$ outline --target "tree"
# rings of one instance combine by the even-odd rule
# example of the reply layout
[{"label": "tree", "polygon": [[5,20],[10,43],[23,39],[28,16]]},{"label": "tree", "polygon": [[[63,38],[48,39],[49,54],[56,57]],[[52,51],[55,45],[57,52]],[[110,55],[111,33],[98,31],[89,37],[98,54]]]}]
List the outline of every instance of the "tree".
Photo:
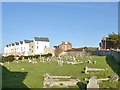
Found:
[{"label": "tree", "polygon": [[110,33],[106,39],[106,46],[110,48],[116,49],[119,48],[120,50],[120,34],[118,34],[112,33],[111,35]]},{"label": "tree", "polygon": [[62,49],[59,48],[59,46],[54,46],[55,50],[55,56],[58,57],[60,53],[64,52],[62,50]]}]

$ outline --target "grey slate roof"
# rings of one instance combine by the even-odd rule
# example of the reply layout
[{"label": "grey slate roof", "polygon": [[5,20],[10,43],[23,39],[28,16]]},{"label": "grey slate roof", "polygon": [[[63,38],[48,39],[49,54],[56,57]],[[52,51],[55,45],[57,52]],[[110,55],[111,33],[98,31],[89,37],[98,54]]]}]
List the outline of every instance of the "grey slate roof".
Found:
[{"label": "grey slate roof", "polygon": [[25,43],[29,43],[34,41],[33,40],[24,40]]},{"label": "grey slate roof", "polygon": [[45,37],[34,37],[35,41],[44,41],[49,42],[49,39]]},{"label": "grey slate roof", "polygon": [[29,43],[34,41],[32,40],[25,40],[19,42],[21,43],[19,44],[23,44],[23,42],[24,41],[25,43]]}]

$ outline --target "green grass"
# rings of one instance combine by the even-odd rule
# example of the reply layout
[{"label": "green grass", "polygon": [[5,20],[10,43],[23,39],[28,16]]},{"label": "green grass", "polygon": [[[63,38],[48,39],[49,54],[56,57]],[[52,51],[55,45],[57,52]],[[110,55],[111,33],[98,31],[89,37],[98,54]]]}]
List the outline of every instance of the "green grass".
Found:
[{"label": "green grass", "polygon": [[[19,63],[14,62],[10,62],[10,64],[4,63],[3,72],[3,87],[14,87],[31,88],[43,88],[43,76],[46,72],[47,73],[51,75],[71,75],[76,78],[80,79],[82,82],[86,84],[86,80],[85,82],[84,78],[90,78],[90,77],[95,75],[96,76],[99,78],[108,77],[112,75],[118,74],[118,65],[114,58],[110,57],[100,56],[91,56],[94,58],[90,59],[92,58],[83,57],[85,58],[77,58],[81,61],[87,61],[88,59],[92,61],[96,60],[96,64],[91,64],[85,63],[77,65],[72,65],[64,64],[62,67],[57,65],[57,62],[53,61],[51,61],[51,64],[49,64],[46,62],[39,62],[34,64],[26,62],[19,61]],[[87,75],[84,73],[82,73],[82,72],[87,65],[87,67],[96,68],[106,68],[109,70],[105,73],[103,72],[99,72],[91,73]],[[100,87],[103,88],[114,88],[118,87],[118,82],[114,82],[110,83],[109,81],[105,81],[105,82],[100,83]],[[20,69],[24,68],[25,70],[23,71]],[[8,68],[9,68],[9,70],[5,69]]]}]

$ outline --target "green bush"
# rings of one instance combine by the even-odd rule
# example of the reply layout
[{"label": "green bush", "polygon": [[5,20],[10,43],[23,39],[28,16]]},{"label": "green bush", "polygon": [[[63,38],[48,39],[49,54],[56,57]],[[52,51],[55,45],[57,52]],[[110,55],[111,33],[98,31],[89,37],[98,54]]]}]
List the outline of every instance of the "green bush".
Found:
[{"label": "green bush", "polygon": [[19,56],[18,60],[22,60],[24,56]]},{"label": "green bush", "polygon": [[41,55],[34,55],[34,58],[38,59],[40,56]]},{"label": "green bush", "polygon": [[7,61],[11,62],[15,60],[14,56],[13,55],[9,55],[11,56],[4,57],[1,59],[5,62],[9,62]]},{"label": "green bush", "polygon": [[50,53],[46,54],[40,56],[42,57],[47,57],[45,58],[50,57],[53,55]]}]

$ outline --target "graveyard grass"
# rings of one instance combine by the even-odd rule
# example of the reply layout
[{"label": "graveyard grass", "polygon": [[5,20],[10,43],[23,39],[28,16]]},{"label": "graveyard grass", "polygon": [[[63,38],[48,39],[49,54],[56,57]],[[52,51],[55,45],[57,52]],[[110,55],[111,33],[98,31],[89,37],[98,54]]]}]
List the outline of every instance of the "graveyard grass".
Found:
[{"label": "graveyard grass", "polygon": [[[21,61],[17,62],[19,63],[14,62],[10,62],[10,64],[6,63],[4,63],[3,70],[2,69],[3,73],[3,87],[8,88],[14,88],[12,87],[20,88],[18,87],[27,88],[43,88],[43,82],[44,78],[43,74],[44,75],[47,73],[51,75],[71,75],[75,78],[77,78],[85,84],[88,83],[83,79],[88,78],[90,78],[92,76],[97,76],[97,78],[106,78],[111,76],[114,75],[118,74],[118,65],[114,58],[110,56],[109,55],[109,60],[105,58],[107,57],[105,56],[91,56],[94,58],[90,59],[92,58],[83,57],[85,58],[78,58],[78,60],[83,61],[87,61],[88,59],[92,61],[95,61],[96,59],[96,64],[90,64],[86,63],[75,65],[64,64],[62,67],[57,65],[57,61],[51,61],[51,64],[49,64],[46,62],[40,62],[38,59],[38,63],[32,64],[34,63],[28,63],[28,61],[23,62]],[[105,73],[101,71],[102,72],[91,72],[91,73],[86,75],[84,72],[84,69],[86,66],[92,68],[98,68],[109,69]],[[105,81],[99,84],[101,88],[117,88],[118,86],[118,82],[113,82]],[[20,70],[23,68],[24,68],[24,71]],[[74,86],[77,88],[78,88],[78,86]],[[8,67],[9,69],[9,70],[7,69]],[[72,88],[74,87],[69,87]]]}]

